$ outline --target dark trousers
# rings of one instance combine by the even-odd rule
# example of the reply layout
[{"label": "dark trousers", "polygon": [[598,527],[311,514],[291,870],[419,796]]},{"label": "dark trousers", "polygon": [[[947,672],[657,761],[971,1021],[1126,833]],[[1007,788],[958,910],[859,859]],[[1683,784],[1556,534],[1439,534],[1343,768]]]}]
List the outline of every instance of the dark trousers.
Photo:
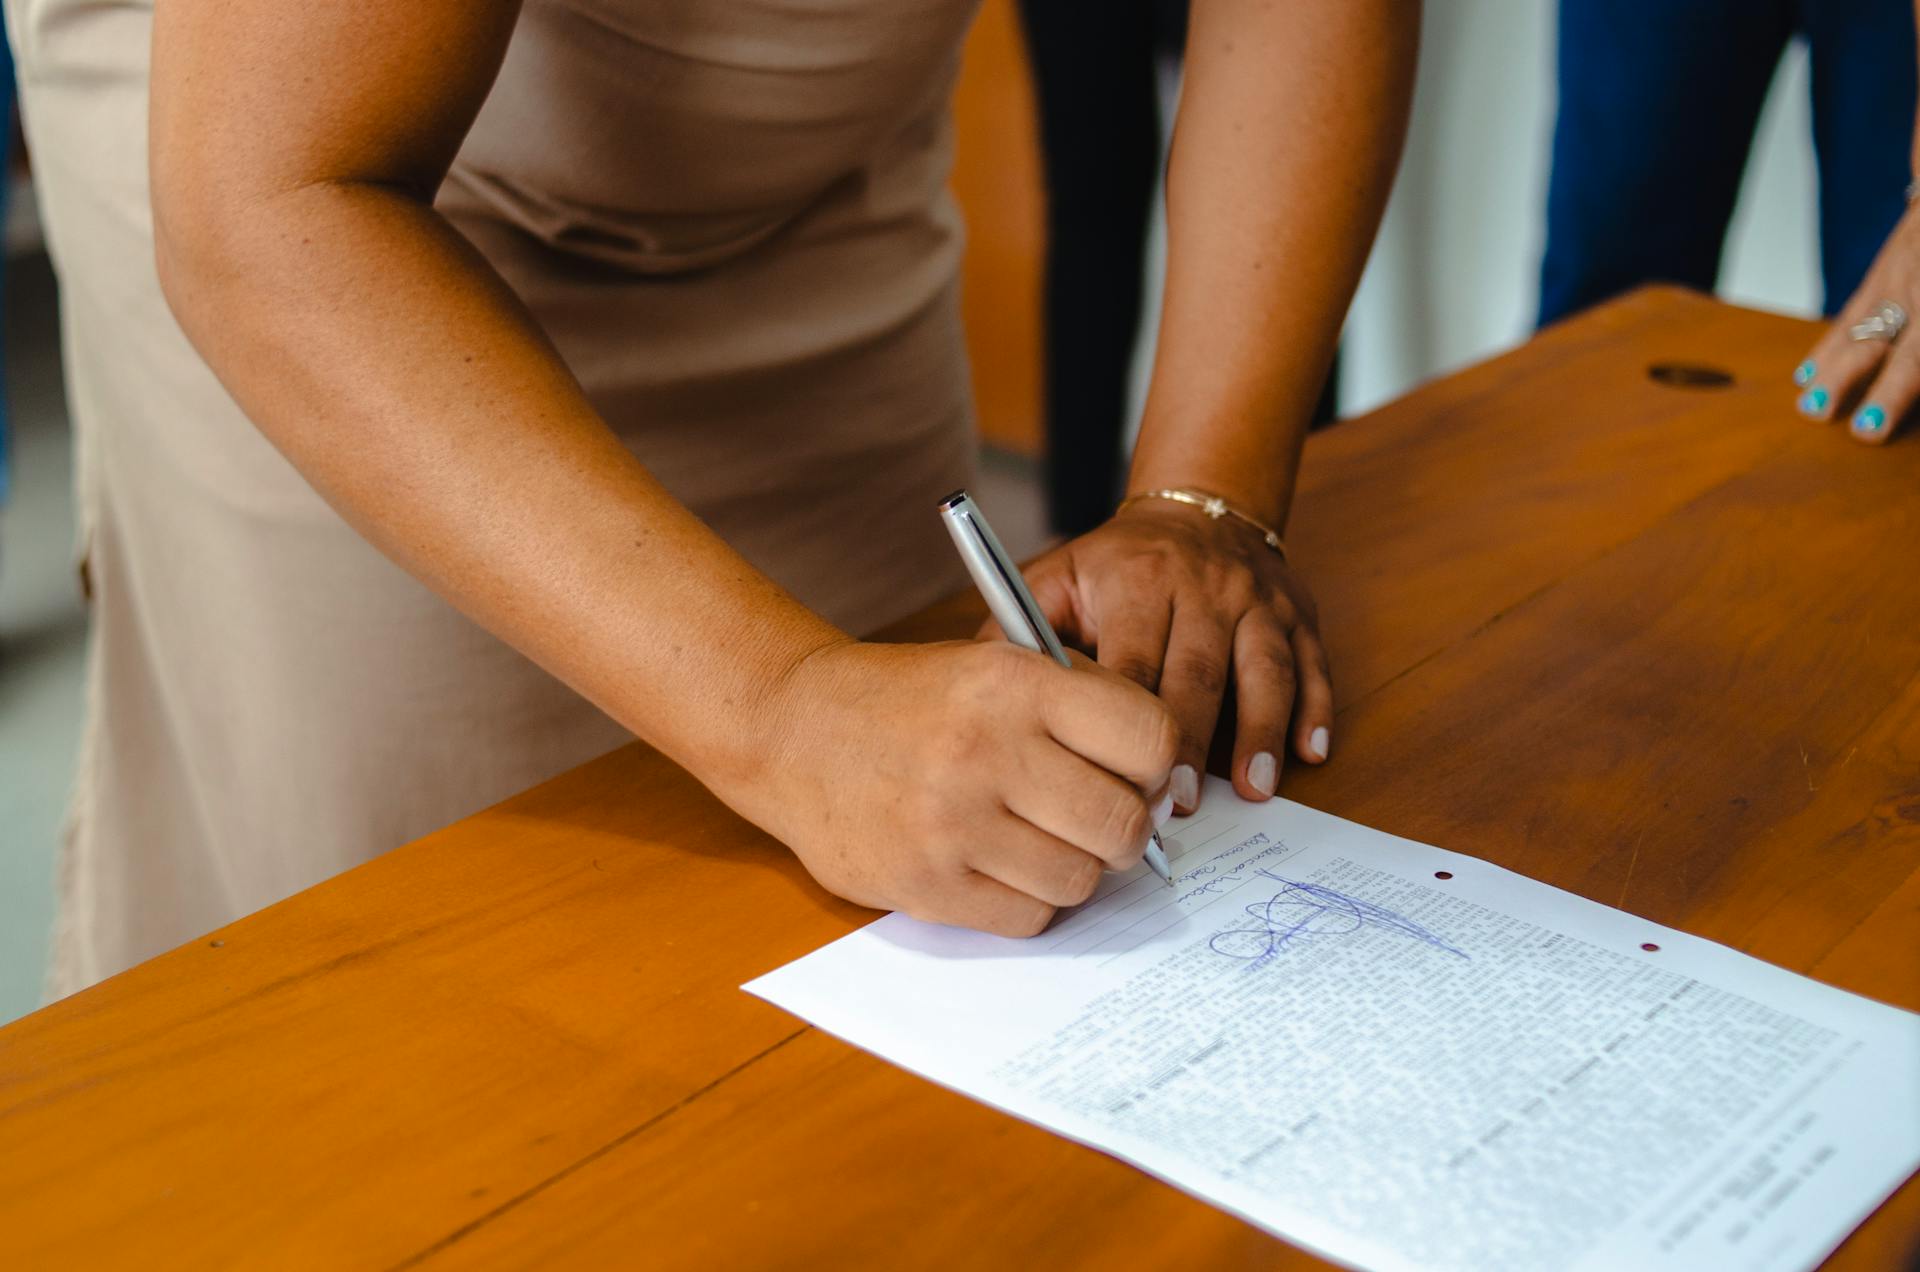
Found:
[{"label": "dark trousers", "polygon": [[1156,66],[1160,56],[1177,56],[1184,40],[1185,4],[1163,0],[1021,0],[1020,8],[1035,80],[1047,198],[1047,253],[1044,284],[1046,484],[1049,518],[1056,532],[1076,535],[1102,522],[1112,511],[1121,483],[1120,441],[1126,415],[1128,376],[1141,319],[1145,249],[1162,154]]},{"label": "dark trousers", "polygon": [[[4,32],[0,32],[0,228],[4,228],[7,210],[7,194],[10,186],[15,96],[15,69]],[[10,444],[8,422],[10,409],[5,384],[4,363],[0,360],[0,506],[6,503],[10,488]],[[4,279],[5,251],[0,247],[0,282]]]},{"label": "dark trousers", "polygon": [[1540,310],[1543,325],[1646,281],[1671,281],[1711,291],[1718,273],[1725,236],[1765,95],[1786,44],[1798,32],[1810,47],[1813,131],[1819,170],[1820,248],[1827,314],[1845,304],[1904,209],[1916,104],[1916,55],[1913,0],[1561,0],[1558,45],[1559,111],[1554,133]]}]

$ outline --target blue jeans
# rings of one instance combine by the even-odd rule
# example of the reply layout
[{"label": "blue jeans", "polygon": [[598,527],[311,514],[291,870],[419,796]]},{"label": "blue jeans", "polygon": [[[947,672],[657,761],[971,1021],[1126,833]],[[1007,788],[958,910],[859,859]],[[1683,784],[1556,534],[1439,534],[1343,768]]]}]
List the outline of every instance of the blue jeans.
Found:
[{"label": "blue jeans", "polygon": [[1795,34],[1805,35],[1810,49],[1813,130],[1819,170],[1820,249],[1826,313],[1846,303],[1904,209],[1915,117],[1916,51],[1913,0],[1561,0],[1558,43],[1559,111],[1554,132],[1540,307],[1542,325],[1644,282],[1667,281],[1713,290],[1729,221],[1765,94],[1785,46]]}]

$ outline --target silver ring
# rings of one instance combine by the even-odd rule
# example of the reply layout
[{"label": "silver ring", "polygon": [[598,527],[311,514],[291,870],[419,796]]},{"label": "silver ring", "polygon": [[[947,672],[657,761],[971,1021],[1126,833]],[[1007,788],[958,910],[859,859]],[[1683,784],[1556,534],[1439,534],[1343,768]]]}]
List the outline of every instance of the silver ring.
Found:
[{"label": "silver ring", "polygon": [[1899,304],[1892,301],[1884,301],[1866,318],[1849,329],[1850,338],[1855,341],[1883,340],[1890,343],[1898,339],[1908,320],[1907,312]]}]

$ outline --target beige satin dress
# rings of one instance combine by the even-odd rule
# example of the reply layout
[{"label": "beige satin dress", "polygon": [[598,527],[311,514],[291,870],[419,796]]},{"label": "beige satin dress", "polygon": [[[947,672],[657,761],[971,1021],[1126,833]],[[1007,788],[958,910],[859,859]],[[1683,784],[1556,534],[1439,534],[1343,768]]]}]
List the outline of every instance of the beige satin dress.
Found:
[{"label": "beige satin dress", "polygon": [[[974,436],[956,290],[962,231],[945,185],[949,161],[948,95],[973,0],[528,0],[498,80],[438,201],[534,311],[613,428],[670,488],[760,567],[836,622],[860,632],[963,584],[932,507],[969,476]],[[62,895],[50,990],[66,994],[497,800],[622,742],[620,728],[397,569],[346,527],[242,415],[172,321],[153,272],[145,134],[151,0],[6,0],[38,193],[60,284],[93,623],[86,735],[60,874]]]}]

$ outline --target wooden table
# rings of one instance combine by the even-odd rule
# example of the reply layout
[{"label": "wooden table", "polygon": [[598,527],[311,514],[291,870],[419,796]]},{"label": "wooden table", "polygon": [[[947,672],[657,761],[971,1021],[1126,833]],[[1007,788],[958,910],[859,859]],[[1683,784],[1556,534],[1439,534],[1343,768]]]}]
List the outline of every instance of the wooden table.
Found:
[{"label": "wooden table", "polygon": [[[821,892],[784,852],[655,755],[632,746],[0,1030],[0,1268],[1042,1267],[1304,1267],[1314,1260],[1121,1164],[937,1088],[810,1029],[736,987],[872,917]],[[1318,588],[1341,697],[1335,763],[1285,774],[1284,794],[1365,824],[1461,851],[1909,1009],[1920,999],[1920,443],[1873,450],[1793,416],[1788,376],[1815,328],[1668,290],[1643,292],[1312,440],[1294,525],[1294,552]],[[1833,1266],[1886,1269],[1920,1246],[1920,1187],[1910,1183],[1842,1248]],[[1730,388],[1668,388],[1647,376],[1662,361],[1731,370]],[[921,636],[969,631],[974,611],[956,602],[910,625]]]}]

